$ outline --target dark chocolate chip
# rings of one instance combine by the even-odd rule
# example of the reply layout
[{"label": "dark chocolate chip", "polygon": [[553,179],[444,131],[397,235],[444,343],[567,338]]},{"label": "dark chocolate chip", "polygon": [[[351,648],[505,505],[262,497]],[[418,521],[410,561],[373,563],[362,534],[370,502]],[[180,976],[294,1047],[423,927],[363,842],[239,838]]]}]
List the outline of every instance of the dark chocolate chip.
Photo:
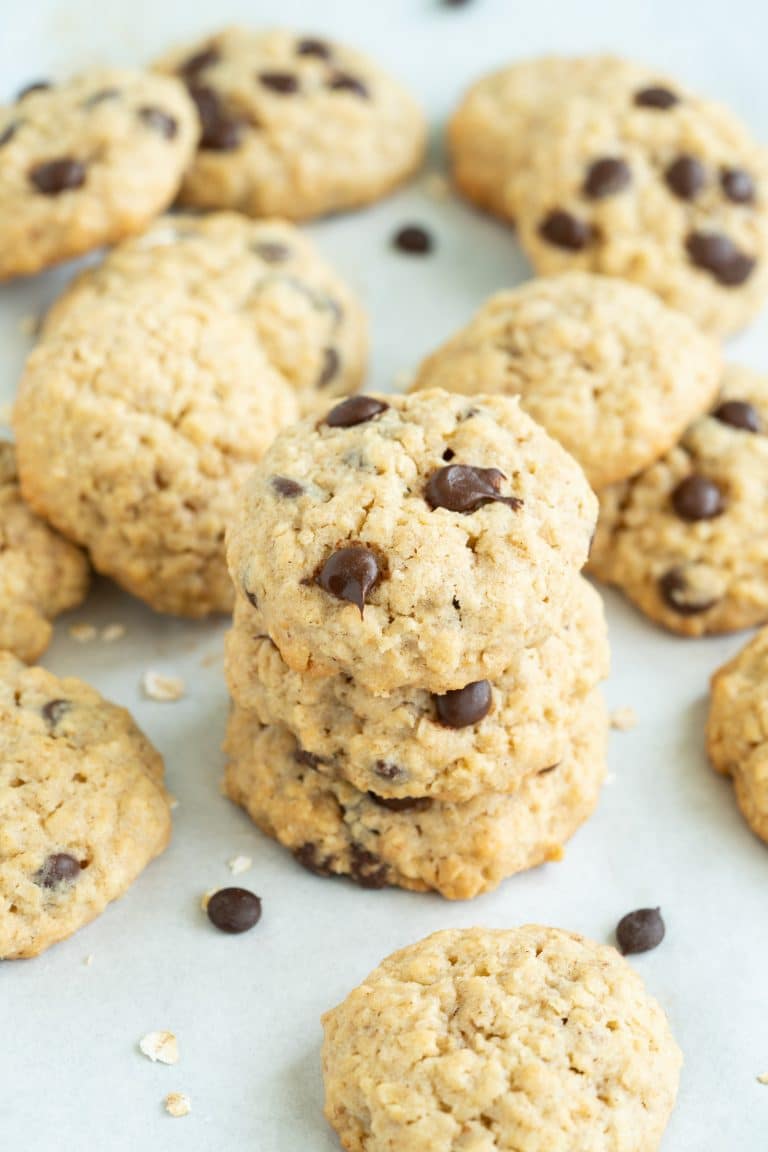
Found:
[{"label": "dark chocolate chip", "polygon": [[244,593],[247,599],[251,604],[254,608],[258,609],[259,605],[257,596],[252,592],[245,588],[243,588]]},{"label": "dark chocolate chip", "polygon": [[66,191],[78,189],[85,183],[86,175],[86,168],[84,164],[70,157],[63,157],[50,161],[41,163],[33,167],[29,172],[29,179],[39,191],[46,195],[57,195]]},{"label": "dark chocolate chip", "polygon": [[663,86],[650,86],[636,92],[634,99],[635,105],[656,110],[667,110],[680,103],[680,98],[671,90]]},{"label": "dark chocolate chip", "polygon": [[619,949],[623,955],[642,953],[656,948],[664,939],[665,925],[658,907],[636,910],[624,916],[619,922],[616,929],[616,936]]},{"label": "dark chocolate chip", "polygon": [[8,143],[9,143],[15,134],[18,128],[18,122],[11,122],[0,134],[0,147],[2,147]]},{"label": "dark chocolate chip", "polygon": [[444,726],[458,729],[476,724],[488,714],[492,703],[492,689],[488,680],[481,680],[467,684],[463,688],[433,695],[439,722]]},{"label": "dark chocolate chip", "polygon": [[754,202],[756,189],[754,181],[750,173],[742,169],[734,168],[730,168],[721,170],[720,177],[721,186],[726,197],[734,203],[747,204]]},{"label": "dark chocolate chip", "polygon": [[689,234],[686,240],[686,249],[693,263],[703,270],[709,272],[718,283],[726,287],[739,286],[748,280],[755,268],[755,260],[741,251],[728,236],[718,233],[694,232]]},{"label": "dark chocolate chip", "polygon": [[71,709],[71,702],[65,699],[55,699],[45,703],[41,710],[43,718],[51,729],[55,728],[64,715]]},{"label": "dark chocolate chip", "polygon": [[295,498],[302,494],[305,490],[302,484],[290,478],[282,476],[273,476],[271,482],[273,489],[281,496],[288,498]]},{"label": "dark chocolate chip", "polygon": [[588,169],[583,188],[584,195],[592,199],[600,199],[612,196],[620,192],[629,186],[631,182],[631,172],[628,164],[623,159],[614,157],[604,157],[593,162]]},{"label": "dark chocolate chip", "polygon": [[737,429],[753,433],[759,433],[762,427],[759,413],[751,403],[735,400],[730,400],[722,403],[713,411],[713,416],[719,421]]},{"label": "dark chocolate chip", "polygon": [[262,908],[260,898],[248,890],[240,887],[229,887],[218,890],[209,900],[207,906],[207,915],[212,924],[221,931],[230,934],[240,934],[252,929],[260,920]]},{"label": "dark chocolate chip", "polygon": [[88,108],[96,107],[101,104],[118,98],[121,94],[118,88],[113,87],[101,89],[95,92],[83,101],[82,106]]},{"label": "dark chocolate chip", "polygon": [[316,844],[306,843],[293,852],[294,857],[301,866],[314,874],[322,876],[330,876],[334,874],[332,869],[333,857],[320,857]]},{"label": "dark chocolate chip", "polygon": [[278,94],[283,95],[296,94],[299,90],[299,83],[297,78],[293,73],[281,71],[268,71],[259,73],[257,78],[262,85],[269,90]]},{"label": "dark chocolate chip", "polygon": [[704,165],[695,157],[688,155],[681,155],[665,169],[664,178],[667,186],[677,198],[690,201],[694,200],[704,187],[707,180],[707,174]]},{"label": "dark chocolate chip", "polygon": [[380,577],[379,563],[375,554],[363,545],[358,544],[344,547],[332,553],[324,563],[315,578],[316,583],[325,591],[336,598],[356,605],[359,609],[362,617],[368,593],[373,589]]},{"label": "dark chocolate chip", "polygon": [[455,456],[454,450],[450,448],[446,448],[442,454],[442,459],[447,462],[450,462]]},{"label": "dark chocolate chip", "polygon": [[404,770],[397,765],[386,761],[378,760],[375,764],[373,770],[376,775],[382,779],[390,781],[402,778],[405,775]]},{"label": "dark chocolate chip", "polygon": [[316,387],[322,389],[332,382],[339,372],[341,362],[339,353],[334,347],[328,347],[323,350],[323,361],[316,382]]},{"label": "dark chocolate chip", "polygon": [[283,243],[274,241],[261,241],[253,244],[252,249],[264,262],[271,264],[282,263],[289,259],[291,255],[291,251],[287,245]]},{"label": "dark chocolate chip", "polygon": [[369,99],[369,91],[366,85],[357,77],[347,73],[338,72],[328,80],[327,86],[331,91],[347,92],[355,95],[363,99]]},{"label": "dark chocolate chip", "polygon": [[297,54],[301,56],[309,56],[316,57],[320,59],[329,59],[331,55],[331,47],[324,41],[318,38],[308,37],[302,39],[297,42],[296,49]]},{"label": "dark chocolate chip", "polygon": [[700,474],[692,474],[681,481],[672,491],[671,500],[675,512],[681,519],[690,522],[712,519],[722,514],[725,509],[725,499],[720,487],[712,480]]},{"label": "dark chocolate chip", "polygon": [[505,478],[502,472],[494,468],[479,468],[471,466],[450,464],[432,473],[425,488],[425,498],[433,509],[444,508],[450,511],[468,514],[491,502],[505,503],[515,512],[522,507],[524,501],[514,496],[505,497],[499,494],[501,483]]},{"label": "dark chocolate chip", "polygon": [[554,210],[546,216],[539,226],[539,232],[542,238],[554,246],[571,251],[580,251],[587,247],[593,238],[593,232],[591,226],[586,222],[563,210]]},{"label": "dark chocolate chip", "polygon": [[392,242],[394,247],[404,253],[411,255],[426,255],[433,249],[433,240],[431,234],[424,228],[418,225],[408,225],[402,227],[394,234]]},{"label": "dark chocolate chip", "polygon": [[138,115],[142,122],[158,134],[168,140],[172,139],[177,135],[178,125],[176,120],[162,109],[152,106],[144,106],[138,109]]},{"label": "dark chocolate chip", "polygon": [[33,93],[43,91],[50,90],[53,86],[49,81],[42,79],[28,84],[18,91],[16,98],[17,102],[21,101],[27,96]]},{"label": "dark chocolate chip", "polygon": [[60,885],[72,883],[79,877],[81,866],[78,860],[68,853],[54,853],[47,858],[35,876],[35,882],[38,886],[48,889],[56,888]]},{"label": "dark chocolate chip", "polygon": [[210,87],[194,85],[190,89],[190,95],[196,106],[201,124],[200,148],[213,151],[231,151],[237,149],[241,142],[245,126],[243,121],[226,113],[217,93]]},{"label": "dark chocolate chip", "polygon": [[378,857],[356,844],[352,844],[350,851],[350,878],[363,888],[380,889],[388,885],[388,868]]},{"label": "dark chocolate chip", "polygon": [[425,811],[431,807],[433,801],[428,797],[412,797],[390,798],[380,796],[372,791],[367,791],[368,798],[376,805],[394,812],[411,811],[416,812]]},{"label": "dark chocolate chip", "polygon": [[536,775],[542,775],[549,774],[556,770],[560,766],[560,762],[547,766],[537,771]]},{"label": "dark chocolate chip", "polygon": [[669,607],[678,614],[682,616],[691,616],[701,614],[712,608],[717,602],[717,598],[703,596],[700,592],[697,596],[690,587],[684,566],[674,566],[661,576],[658,583],[661,596]]},{"label": "dark chocolate chip", "polygon": [[179,72],[184,76],[188,78],[192,78],[208,67],[218,62],[220,58],[220,53],[218,48],[212,45],[194,54],[181,65]]},{"label": "dark chocolate chip", "polygon": [[349,428],[372,420],[375,416],[388,409],[388,404],[371,396],[361,395],[356,395],[343,400],[328,412],[324,422],[331,427]]}]

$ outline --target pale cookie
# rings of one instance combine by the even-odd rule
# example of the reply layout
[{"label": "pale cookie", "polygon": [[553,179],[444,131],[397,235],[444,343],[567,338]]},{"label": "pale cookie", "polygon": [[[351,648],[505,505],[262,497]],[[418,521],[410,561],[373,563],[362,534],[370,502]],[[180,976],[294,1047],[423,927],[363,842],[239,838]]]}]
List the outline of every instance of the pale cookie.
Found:
[{"label": "pale cookie", "polygon": [[623,82],[617,79],[611,95],[579,98],[559,106],[532,135],[526,167],[510,184],[508,197],[516,216],[521,243],[540,275],[578,268],[637,281],[692,318],[710,333],[730,333],[744,326],[758,310],[768,292],[768,154],[730,111],[669,84],[659,85],[650,72],[639,87],[637,67],[630,66]]},{"label": "pale cookie", "polygon": [[85,272],[55,305],[46,322],[41,341],[28,360],[14,414],[23,493],[30,504],[66,535],[89,550],[94,566],[160,611],[197,616],[231,607],[232,590],[224,559],[224,530],[232,514],[237,489],[280,428],[316,402],[315,394],[356,388],[363,368],[366,330],[360,309],[343,284],[293,226],[224,213],[206,217],[172,217],[114,250],[100,267]]},{"label": "pale cookie", "polygon": [[202,126],[200,149],[182,187],[182,202],[201,208],[232,207],[256,216],[273,215],[301,219],[362,205],[386,195],[418,167],[424,154],[426,131],[423,113],[408,91],[364,56],[339,44],[282,30],[258,31],[230,27],[201,42],[172,51],[156,64],[158,70],[180,76],[196,103]]},{"label": "pale cookie", "polygon": [[594,489],[631,476],[654,461],[676,442],[688,423],[708,406],[717,391],[722,361],[717,344],[699,331],[689,318],[666,307],[658,298],[641,287],[610,278],[576,272],[536,280],[490,298],[467,326],[423,362],[411,390],[438,388],[471,396],[479,392],[520,396],[521,406],[579,461]]},{"label": "pale cookie", "polygon": [[125,710],[105,701],[94,689],[74,678],[59,679],[41,668],[27,668],[8,654],[0,654],[0,960],[33,956],[66,937],[101,913],[108,903],[122,895],[150,861],[166,848],[171,828],[168,799],[162,785],[163,767],[161,758]]},{"label": "pale cookie", "polygon": [[289,849],[306,869],[324,876],[345,875],[364,887],[377,888],[392,885],[417,891],[435,890],[449,900],[463,900],[491,890],[511,874],[562,858],[562,846],[595,810],[605,773],[606,717],[602,699],[596,693],[586,701],[573,723],[570,740],[561,761],[525,778],[514,793],[487,792],[462,803],[443,802],[425,797],[386,799],[324,774],[285,727],[263,727],[253,716],[235,707],[230,717],[225,748],[229,756],[224,788],[232,800],[244,807],[260,829]]},{"label": "pale cookie", "polygon": [[98,69],[53,86],[32,86],[10,106],[0,108],[0,279],[33,272],[101,246],[114,243],[141,230],[174,200],[200,134],[194,106],[181,84],[175,79],[114,69]]},{"label": "pale cookie", "polygon": [[768,630],[763,629],[730,661],[715,673],[711,682],[711,700],[707,728],[707,748],[712,763],[716,770],[732,777],[738,804],[748,824],[761,839],[768,842]]},{"label": "pale cookie", "polygon": [[234,628],[227,637],[226,674],[234,702],[265,724],[282,724],[295,735],[301,748],[315,758],[320,771],[346,779],[356,787],[391,799],[425,796],[461,801],[485,791],[512,792],[526,775],[559,762],[567,750],[572,722],[584,704],[584,698],[608,672],[608,643],[601,599],[590,585],[579,579],[579,587],[559,626],[540,646],[515,652],[503,674],[492,683],[486,680],[470,684],[463,690],[438,697],[417,688],[400,690],[387,697],[370,696],[352,676],[309,677],[289,669],[268,637],[259,636],[250,603],[237,599]]},{"label": "pale cookie", "polygon": [[601,517],[588,568],[596,577],[617,585],[652,619],[673,631],[688,635],[726,632],[757,625],[768,618],[768,453],[768,377],[731,365],[725,369],[722,389],[710,414],[700,418],[688,428],[679,445],[638,477],[601,494]]},{"label": "pale cookie", "polygon": [[578,465],[520,410],[516,399],[482,396],[466,398],[431,390],[409,396],[355,397],[335,407],[315,424],[305,421],[280,434],[245,486],[228,534],[228,560],[235,585],[258,609],[260,621],[290,667],[315,674],[349,672],[369,691],[382,694],[414,684],[439,693],[498,675],[509,663],[512,651],[537,644],[552,632],[552,615],[574,592],[573,572],[583,564],[594,523],[596,502]]},{"label": "pale cookie", "polygon": [[0,440],[0,649],[10,650],[26,662],[36,659],[47,647],[52,631],[50,621],[59,614],[81,603],[88,591],[89,569],[85,557],[78,549],[55,533],[46,523],[35,516],[23,501],[19,489],[14,446],[9,442]]},{"label": "pale cookie", "polygon": [[640,977],[615,950],[561,929],[529,925],[505,930],[474,928],[441,931],[388,957],[340,1005],[325,1014],[323,1054],[326,1117],[349,1152],[573,1152],[655,1152],[676,1100],[682,1057],[662,1007],[648,993]]}]

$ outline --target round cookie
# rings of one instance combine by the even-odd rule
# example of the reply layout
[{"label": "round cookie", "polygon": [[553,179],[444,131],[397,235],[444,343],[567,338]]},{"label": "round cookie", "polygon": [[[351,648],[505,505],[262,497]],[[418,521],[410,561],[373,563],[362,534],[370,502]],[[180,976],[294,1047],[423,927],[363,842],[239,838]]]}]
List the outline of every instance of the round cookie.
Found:
[{"label": "round cookie", "polygon": [[739,807],[751,829],[768,844],[768,691],[768,630],[763,629],[730,661],[712,676],[710,709],[707,725],[707,749],[712,763],[717,771],[732,777]]},{"label": "round cookie", "polygon": [[617,79],[611,95],[578,98],[557,107],[531,138],[527,165],[510,183],[507,194],[516,214],[521,243],[540,275],[580,269],[637,281],[695,320],[706,331],[725,334],[740,329],[754,316],[768,292],[768,152],[757,144],[737,118],[725,108],[674,87],[658,86],[650,72],[642,85],[633,66],[622,83]]},{"label": "round cookie", "polygon": [[520,396],[521,406],[577,459],[596,490],[633,475],[654,461],[676,442],[689,422],[709,405],[717,390],[721,369],[720,349],[685,316],[666,307],[657,297],[639,286],[605,277],[576,272],[534,280],[490,298],[467,326],[423,362],[411,389],[438,388],[469,395],[479,392]]},{"label": "round cookie", "polygon": [[599,526],[588,569],[601,580],[617,584],[649,617],[673,631],[692,636],[731,631],[753,626],[768,619],[768,507],[764,498],[768,482],[768,377],[732,364],[725,369],[722,388],[712,411],[691,424],[677,447],[636,478],[602,493]]},{"label": "round cookie", "polygon": [[467,398],[432,390],[407,396],[355,397],[330,410],[317,424],[305,421],[281,432],[243,489],[228,534],[228,561],[235,586],[258,609],[260,623],[290,667],[313,674],[351,673],[367,691],[382,695],[414,684],[440,694],[502,673],[513,650],[533,646],[552,632],[552,613],[575,593],[574,571],[584,563],[597,505],[578,465],[520,410],[516,399],[482,396]]},{"label": "round cookie", "polygon": [[67,536],[89,550],[94,566],[160,611],[196,616],[231,608],[232,590],[224,559],[224,528],[232,514],[236,490],[278,431],[323,394],[356,387],[364,365],[365,327],[359,307],[344,286],[293,226],[224,213],[205,217],[172,217],[115,249],[99,267],[84,272],[55,304],[45,324],[42,340],[28,359],[13,417],[23,494],[32,506]]},{"label": "round cookie", "polygon": [[675,1103],[682,1057],[663,1011],[628,963],[613,949],[559,929],[530,925],[505,931],[478,928],[443,930],[390,956],[338,1006],[324,1015],[323,1066],[326,1116],[347,1152],[452,1152],[461,1148],[492,1152],[655,1152]]},{"label": "round cookie", "polygon": [[39,667],[28,668],[5,652],[0,658],[0,960],[34,956],[69,935],[101,913],[108,903],[122,895],[147,864],[165,848],[172,831],[168,800],[162,784],[163,760],[124,710],[104,700],[94,689],[74,678],[60,679]]},{"label": "round cookie", "polygon": [[603,703],[597,692],[585,702],[575,721],[561,761],[525,778],[514,793],[486,792],[460,804],[420,797],[387,800],[321,772],[311,756],[302,750],[286,727],[263,727],[254,716],[236,707],[230,716],[225,748],[230,757],[225,778],[225,791],[234,802],[244,807],[260,829],[291,850],[303,867],[324,876],[345,875],[367,889],[393,885],[416,891],[435,890],[450,900],[463,900],[491,890],[511,874],[562,858],[562,846],[595,810],[605,773],[606,717]]},{"label": "round cookie", "polygon": [[363,205],[387,194],[419,166],[425,149],[426,129],[423,113],[408,91],[360,53],[338,44],[284,30],[257,31],[229,27],[206,40],[174,50],[156,64],[158,71],[180,76],[197,104],[202,126],[200,149],[182,184],[182,202],[201,208],[236,208],[255,216],[276,215],[298,220]]},{"label": "round cookie", "polygon": [[52,631],[50,621],[59,614],[80,604],[85,598],[89,583],[89,569],[85,557],[78,549],[58,535],[43,521],[34,515],[22,499],[19,488],[14,447],[10,442],[0,440],[0,605],[0,649],[9,650],[25,661],[35,660],[47,647]]},{"label": "round cookie", "polygon": [[183,174],[193,156],[199,133],[195,107],[181,84],[175,79],[115,69],[98,69],[53,86],[34,86],[20,95],[15,104],[0,108],[0,279],[36,272],[53,264],[137,233],[174,200]]},{"label": "round cookie", "polygon": [[463,801],[483,791],[512,792],[526,775],[559,762],[566,752],[573,718],[584,705],[584,698],[608,672],[608,646],[601,597],[580,578],[577,593],[559,628],[538,647],[515,652],[504,674],[492,684],[485,680],[462,692],[439,697],[418,689],[396,691],[388,697],[370,696],[352,676],[309,677],[289,669],[268,637],[258,634],[251,605],[237,599],[234,628],[227,636],[226,672],[230,691],[237,705],[265,724],[284,724],[322,772],[342,777],[359,789],[390,799],[434,796],[442,800]]}]

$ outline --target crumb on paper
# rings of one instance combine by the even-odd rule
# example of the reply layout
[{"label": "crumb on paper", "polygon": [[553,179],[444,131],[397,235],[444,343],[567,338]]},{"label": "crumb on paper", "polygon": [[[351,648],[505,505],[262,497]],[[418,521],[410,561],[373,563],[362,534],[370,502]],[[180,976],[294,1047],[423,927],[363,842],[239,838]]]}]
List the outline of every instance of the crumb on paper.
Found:
[{"label": "crumb on paper", "polygon": [[200,666],[204,668],[212,667],[219,663],[223,659],[224,655],[223,651],[217,651],[215,652],[209,653],[203,656],[200,661]]},{"label": "crumb on paper", "polygon": [[167,1095],[164,1102],[166,1111],[174,1118],[179,1118],[188,1115],[191,1111],[191,1102],[189,1097],[185,1093],[173,1092]]},{"label": "crumb on paper", "polygon": [[20,317],[18,323],[18,329],[21,334],[29,338],[35,337],[39,333],[40,319],[36,314],[25,314]]},{"label": "crumb on paper", "polygon": [[97,629],[91,624],[83,623],[81,624],[75,624],[70,626],[68,631],[71,638],[77,642],[85,644],[93,641],[97,635]]},{"label": "crumb on paper", "polygon": [[168,793],[167,796],[169,808],[173,811],[179,807],[179,801],[177,797],[172,793]]},{"label": "crumb on paper", "polygon": [[176,1036],[170,1031],[152,1031],[143,1036],[139,1042],[140,1051],[153,1062],[158,1062],[168,1065],[175,1065],[179,1059],[178,1045]]},{"label": "crumb on paper", "polygon": [[252,858],[246,855],[238,855],[228,860],[228,868],[233,875],[239,875],[249,870],[253,864]]},{"label": "crumb on paper", "polygon": [[633,707],[629,706],[625,706],[614,709],[610,715],[610,725],[612,729],[620,731],[629,731],[637,725],[638,720],[637,715]]},{"label": "crumb on paper", "polygon": [[83,959],[83,964],[89,968],[93,963],[94,958],[93,954],[89,954]]},{"label": "crumb on paper", "polygon": [[444,200],[448,198],[450,194],[450,183],[446,175],[437,171],[427,172],[422,181],[422,187],[426,194],[437,200]]},{"label": "crumb on paper", "polygon": [[142,687],[145,694],[149,699],[162,702],[172,702],[181,699],[185,691],[185,684],[181,677],[164,675],[154,670],[147,670],[142,679]]},{"label": "crumb on paper", "polygon": [[616,778],[616,773],[610,772],[605,775],[604,781],[604,785],[607,786],[611,785],[615,782]]},{"label": "crumb on paper", "polygon": [[124,625],[118,623],[114,623],[104,627],[101,632],[101,641],[108,643],[112,643],[124,637],[126,630]]},{"label": "crumb on paper", "polygon": [[200,902],[200,907],[203,912],[207,912],[208,905],[211,899],[219,890],[218,888],[214,888],[206,891],[202,896]]},{"label": "crumb on paper", "polygon": [[768,1071],[757,1076],[757,1080],[760,1084],[768,1086]]}]

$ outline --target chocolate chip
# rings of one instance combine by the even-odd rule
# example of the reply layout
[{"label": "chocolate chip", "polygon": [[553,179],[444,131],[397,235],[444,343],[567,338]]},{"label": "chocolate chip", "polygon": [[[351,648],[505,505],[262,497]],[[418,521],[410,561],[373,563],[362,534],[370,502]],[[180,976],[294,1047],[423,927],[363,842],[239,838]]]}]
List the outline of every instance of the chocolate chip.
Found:
[{"label": "chocolate chip", "polygon": [[316,382],[316,387],[321,389],[330,384],[339,372],[341,361],[338,351],[332,347],[328,347],[323,350],[323,361]]},{"label": "chocolate chip", "polygon": [[305,750],[301,746],[297,745],[294,751],[294,760],[299,764],[314,770],[323,762],[320,757]]},{"label": "chocolate chip", "polygon": [[548,214],[539,226],[539,232],[542,237],[554,246],[572,251],[581,251],[593,240],[593,232],[591,226],[586,222],[563,210],[554,210]]},{"label": "chocolate chip", "polygon": [[381,760],[377,760],[373,768],[374,773],[382,779],[390,781],[399,779],[405,776],[404,770],[395,764]]},{"label": "chocolate chip", "polygon": [[754,202],[756,192],[754,181],[750,173],[742,169],[731,168],[722,170],[720,174],[720,181],[722,189],[727,198],[733,202],[741,204],[746,204]]},{"label": "chocolate chip", "polygon": [[293,852],[294,857],[301,866],[314,874],[322,876],[330,876],[334,874],[332,869],[333,857],[320,857],[316,844],[306,843]]},{"label": "chocolate chip", "polygon": [[144,106],[138,109],[138,114],[141,121],[158,134],[168,140],[172,139],[177,135],[178,127],[177,121],[171,116],[159,108],[152,106]]},{"label": "chocolate chip", "polygon": [[755,260],[740,251],[729,237],[718,233],[693,232],[689,234],[686,240],[686,249],[693,263],[703,270],[709,272],[718,283],[726,287],[739,286],[749,279],[755,267]]},{"label": "chocolate chip", "polygon": [[646,952],[655,948],[664,940],[665,925],[658,907],[636,910],[624,916],[619,922],[616,929],[617,942],[622,955]]},{"label": "chocolate chip", "polygon": [[380,889],[388,885],[388,868],[378,857],[356,844],[352,844],[350,851],[350,878],[362,887],[370,889]]},{"label": "chocolate chip", "polygon": [[53,86],[49,81],[42,79],[28,84],[18,91],[16,98],[17,102],[21,101],[27,96],[33,93],[43,91],[50,90]]},{"label": "chocolate chip", "polygon": [[713,412],[713,416],[719,421],[737,429],[754,433],[759,433],[762,427],[760,415],[751,403],[735,400],[722,402]]},{"label": "chocolate chip", "polygon": [[118,88],[113,87],[98,90],[82,102],[82,107],[91,108],[112,100],[118,98],[121,94]]},{"label": "chocolate chip", "polygon": [[671,90],[662,86],[650,86],[635,93],[634,102],[637,106],[659,110],[667,110],[680,103],[680,98]]},{"label": "chocolate chip", "polygon": [[280,242],[272,241],[261,241],[253,244],[252,249],[261,259],[270,264],[282,263],[289,259],[291,255],[291,251],[287,245]]},{"label": "chocolate chip", "polygon": [[270,71],[259,73],[257,78],[262,85],[269,90],[282,95],[294,94],[298,92],[299,88],[299,83],[297,78],[293,73],[281,71]]},{"label": "chocolate chip", "polygon": [[325,419],[324,423],[331,427],[347,428],[371,421],[375,416],[388,409],[388,404],[371,396],[357,395],[342,401],[329,411]]},{"label": "chocolate chip", "polygon": [[54,699],[43,705],[41,712],[43,718],[51,729],[55,728],[62,718],[72,707],[71,702],[65,699]]},{"label": "chocolate chip", "polygon": [[287,498],[295,498],[302,494],[305,490],[302,484],[292,479],[282,476],[273,476],[271,482],[273,489],[280,495]]},{"label": "chocolate chip", "polygon": [[0,147],[2,147],[8,143],[9,143],[15,134],[18,128],[18,122],[11,122],[0,134]]},{"label": "chocolate chip", "polygon": [[393,236],[392,243],[395,248],[404,253],[414,255],[426,255],[433,249],[433,240],[429,232],[419,225],[408,225],[400,228]]},{"label": "chocolate chip", "polygon": [[200,148],[213,151],[231,151],[237,149],[241,142],[245,126],[243,121],[227,114],[217,94],[212,88],[204,86],[194,86],[188,91],[196,106],[201,125]]},{"label": "chocolate chip", "polygon": [[321,567],[315,579],[316,583],[325,591],[336,598],[356,605],[359,609],[362,618],[368,593],[373,589],[380,577],[379,563],[375,554],[363,545],[359,544],[341,548],[331,554]]},{"label": "chocolate chip", "polygon": [[499,495],[501,483],[505,478],[503,473],[494,468],[479,468],[471,466],[450,464],[432,473],[425,488],[425,498],[433,509],[444,508],[450,511],[468,514],[491,502],[505,503],[514,511],[520,510],[524,502],[515,496],[506,497]]},{"label": "chocolate chip", "polygon": [[367,796],[376,805],[393,812],[412,811],[416,812],[425,811],[431,807],[433,801],[428,797],[413,797],[389,798],[380,796],[374,792],[368,791]]},{"label": "chocolate chip", "polygon": [[330,90],[350,93],[365,99],[369,98],[369,91],[367,87],[359,78],[347,73],[338,72],[328,81],[327,86]]},{"label": "chocolate chip", "polygon": [[188,78],[194,77],[208,67],[218,62],[220,58],[220,53],[218,48],[212,45],[195,54],[186,60],[181,66],[179,70],[181,74]]},{"label": "chocolate chip", "polygon": [[256,595],[252,592],[245,588],[243,588],[244,595],[254,608],[258,609],[259,605],[258,599]]},{"label": "chocolate chip", "polygon": [[439,722],[444,726],[454,728],[463,728],[476,724],[488,714],[492,703],[492,692],[490,683],[485,679],[468,684],[460,689],[453,690],[441,695],[433,695]]},{"label": "chocolate chip", "polygon": [[262,908],[260,898],[248,890],[240,887],[229,887],[218,890],[209,900],[207,906],[207,915],[212,924],[221,931],[230,934],[240,934],[252,929],[260,920]]},{"label": "chocolate chip", "polygon": [[666,168],[664,175],[665,182],[674,195],[680,199],[693,201],[705,185],[707,180],[706,170],[701,162],[691,155],[681,155]]},{"label": "chocolate chip", "polygon": [[320,59],[329,59],[331,55],[331,47],[324,41],[317,38],[307,37],[298,41],[296,47],[296,51],[298,55],[316,57]]},{"label": "chocolate chip", "polygon": [[684,566],[674,566],[661,576],[658,583],[661,596],[669,607],[681,616],[691,616],[703,613],[712,608],[717,602],[717,598],[696,593],[689,583]]},{"label": "chocolate chip", "polygon": [[35,876],[35,882],[38,886],[48,889],[56,888],[60,885],[72,883],[79,877],[81,866],[78,860],[68,853],[54,853],[47,858]]},{"label": "chocolate chip", "polygon": [[560,762],[547,766],[537,771],[537,775],[542,775],[549,774],[556,770],[560,766]]},{"label": "chocolate chip", "polygon": [[671,495],[671,501],[676,514],[683,520],[690,522],[712,519],[722,514],[725,509],[725,501],[722,491],[716,483],[707,477],[697,474],[692,474],[684,479],[676,486]]},{"label": "chocolate chip", "polygon": [[455,456],[454,450],[450,448],[446,448],[442,454],[442,459],[447,462],[451,461]]},{"label": "chocolate chip", "polygon": [[586,196],[593,199],[601,199],[617,194],[631,184],[631,172],[627,163],[622,158],[606,157],[597,160],[590,165],[584,182],[583,191]]},{"label": "chocolate chip", "polygon": [[29,172],[30,180],[40,192],[46,195],[57,195],[66,191],[78,189],[85,183],[86,175],[86,166],[79,161],[69,157],[63,157],[36,165]]}]

